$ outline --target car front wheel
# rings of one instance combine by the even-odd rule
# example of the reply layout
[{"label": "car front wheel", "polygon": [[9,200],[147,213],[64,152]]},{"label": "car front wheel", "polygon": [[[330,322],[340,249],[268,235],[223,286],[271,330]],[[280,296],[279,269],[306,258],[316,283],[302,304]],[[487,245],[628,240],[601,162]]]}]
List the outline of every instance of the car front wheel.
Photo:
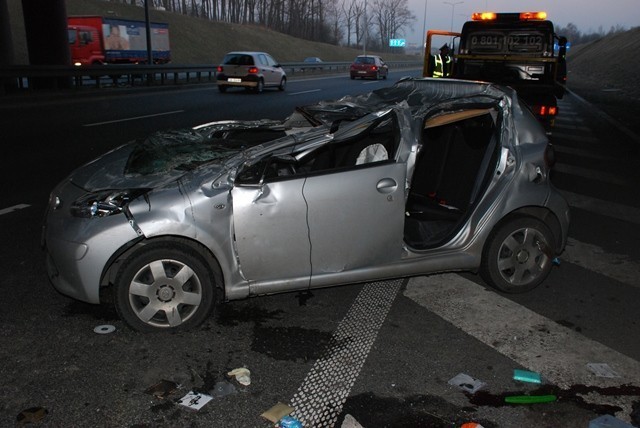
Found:
[{"label": "car front wheel", "polygon": [[286,88],[286,77],[282,77],[280,84],[278,87],[278,88],[280,91],[284,91]]},{"label": "car front wheel", "polygon": [[531,217],[516,217],[499,226],[491,234],[483,252],[482,263],[480,273],[485,281],[499,290],[509,293],[518,293],[532,290],[545,280],[551,271],[554,243],[554,237],[547,225],[538,219]]},{"label": "car front wheel", "polygon": [[210,314],[213,308],[215,299],[213,276],[202,258],[192,249],[180,246],[147,246],[136,253],[124,263],[116,278],[115,302],[118,314],[133,329],[143,332],[150,332],[164,330],[188,330],[202,323]]}]

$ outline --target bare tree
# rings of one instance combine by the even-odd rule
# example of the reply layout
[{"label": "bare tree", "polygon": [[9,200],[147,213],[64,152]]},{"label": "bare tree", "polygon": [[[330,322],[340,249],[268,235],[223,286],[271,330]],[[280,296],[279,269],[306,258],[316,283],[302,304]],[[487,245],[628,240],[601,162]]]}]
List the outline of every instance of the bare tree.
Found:
[{"label": "bare tree", "polygon": [[388,48],[390,39],[395,39],[401,34],[403,29],[410,27],[412,22],[416,20],[415,16],[408,8],[408,0],[375,0],[374,16],[381,48]]}]

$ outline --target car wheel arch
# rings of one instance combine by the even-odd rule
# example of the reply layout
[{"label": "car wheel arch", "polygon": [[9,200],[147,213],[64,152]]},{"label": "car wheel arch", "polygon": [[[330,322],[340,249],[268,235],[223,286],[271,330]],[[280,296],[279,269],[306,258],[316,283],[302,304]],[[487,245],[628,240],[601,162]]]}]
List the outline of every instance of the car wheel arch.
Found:
[{"label": "car wheel arch", "polygon": [[145,247],[151,245],[155,246],[168,245],[186,248],[198,254],[204,261],[214,281],[214,286],[219,294],[223,295],[216,301],[223,301],[225,292],[225,284],[223,272],[219,262],[211,250],[196,241],[188,238],[176,236],[163,236],[149,239],[142,238],[132,241],[125,245],[110,258],[101,276],[101,302],[112,299],[112,292],[115,284],[115,280],[120,270],[123,263],[129,258]]}]

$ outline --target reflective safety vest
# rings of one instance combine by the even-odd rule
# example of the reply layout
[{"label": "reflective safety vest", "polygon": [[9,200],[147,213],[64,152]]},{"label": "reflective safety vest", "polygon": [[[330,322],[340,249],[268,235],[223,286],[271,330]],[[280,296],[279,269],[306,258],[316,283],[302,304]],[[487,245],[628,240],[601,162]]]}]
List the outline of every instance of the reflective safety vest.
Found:
[{"label": "reflective safety vest", "polygon": [[433,73],[433,77],[439,78],[443,77],[447,77],[449,74],[451,60],[451,56],[446,56],[444,62],[440,54],[439,54],[435,56],[435,65]]}]

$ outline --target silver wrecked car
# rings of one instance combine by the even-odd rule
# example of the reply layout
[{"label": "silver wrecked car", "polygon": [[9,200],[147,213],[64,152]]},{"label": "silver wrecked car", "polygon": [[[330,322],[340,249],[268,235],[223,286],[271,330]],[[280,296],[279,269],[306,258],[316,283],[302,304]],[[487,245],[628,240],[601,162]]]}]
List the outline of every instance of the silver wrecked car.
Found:
[{"label": "silver wrecked car", "polygon": [[521,107],[513,90],[485,83],[431,79],[403,79],[395,85],[366,94],[300,108],[284,121],[225,121],[206,124],[187,130],[161,132],[118,148],[75,171],[53,190],[43,230],[49,276],[55,288],[68,296],[90,303],[100,303],[104,291],[112,291],[119,316],[132,328],[142,331],[185,329],[195,327],[209,316],[217,299],[230,300],[272,293],[448,271],[478,271],[487,283],[507,293],[533,289],[549,275],[553,258],[565,248],[570,213],[566,202],[549,180],[553,152],[542,128],[529,111]]}]

